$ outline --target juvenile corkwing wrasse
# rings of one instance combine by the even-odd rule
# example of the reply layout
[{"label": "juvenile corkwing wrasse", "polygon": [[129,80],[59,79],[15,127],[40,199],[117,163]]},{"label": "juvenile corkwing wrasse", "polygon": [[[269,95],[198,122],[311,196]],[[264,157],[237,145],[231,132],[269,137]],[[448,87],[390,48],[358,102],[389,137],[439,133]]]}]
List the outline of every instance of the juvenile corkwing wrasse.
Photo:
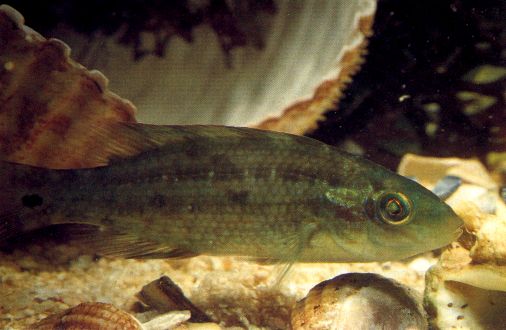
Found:
[{"label": "juvenile corkwing wrasse", "polygon": [[116,138],[107,143],[108,155],[89,155],[105,165],[89,169],[54,170],[4,162],[0,162],[0,243],[28,231],[56,224],[64,234],[85,244],[99,254],[135,258],[183,257],[201,254],[214,255],[235,255],[289,262],[358,262],[400,259],[446,245],[458,236],[462,222],[448,206],[424,187],[383,167],[310,138],[254,129],[217,126],[156,126],[136,124],[121,124],[114,133]]}]

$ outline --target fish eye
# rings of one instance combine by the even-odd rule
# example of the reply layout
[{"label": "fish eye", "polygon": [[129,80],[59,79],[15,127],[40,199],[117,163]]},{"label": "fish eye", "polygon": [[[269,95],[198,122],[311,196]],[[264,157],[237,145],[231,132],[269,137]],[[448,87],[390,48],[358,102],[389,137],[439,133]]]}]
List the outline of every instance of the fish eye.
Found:
[{"label": "fish eye", "polygon": [[412,209],[412,203],[407,196],[401,193],[385,193],[378,198],[377,205],[377,212],[380,219],[384,222],[388,224],[395,225],[401,225],[407,223],[411,219]]}]

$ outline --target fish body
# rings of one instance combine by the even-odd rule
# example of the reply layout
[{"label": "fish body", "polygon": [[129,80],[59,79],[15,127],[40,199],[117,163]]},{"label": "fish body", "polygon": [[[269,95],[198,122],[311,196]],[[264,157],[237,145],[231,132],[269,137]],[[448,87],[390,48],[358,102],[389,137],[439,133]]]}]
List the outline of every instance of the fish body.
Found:
[{"label": "fish body", "polygon": [[136,258],[181,257],[201,254],[214,255],[236,255],[290,262],[355,262],[399,259],[443,246],[455,239],[462,222],[446,204],[425,188],[378,165],[310,138],[252,129],[217,126],[152,126],[135,124],[119,128],[117,140],[111,147],[113,157],[106,160],[104,166],[88,169],[53,170],[5,162],[0,163],[0,177],[5,187],[0,194],[0,240],[52,224],[68,228],[67,234],[88,244],[101,254]]}]

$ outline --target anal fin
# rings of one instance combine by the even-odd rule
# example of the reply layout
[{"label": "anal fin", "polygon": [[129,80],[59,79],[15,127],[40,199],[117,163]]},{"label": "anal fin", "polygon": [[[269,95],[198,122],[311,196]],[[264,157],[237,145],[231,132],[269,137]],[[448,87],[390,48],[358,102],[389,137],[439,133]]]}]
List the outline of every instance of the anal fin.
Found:
[{"label": "anal fin", "polygon": [[103,256],[123,258],[146,259],[179,258],[184,258],[196,256],[198,254],[186,250],[169,246],[140,238],[132,234],[117,232],[100,226],[87,224],[73,223],[67,224],[58,224],[58,233],[71,243],[77,243],[83,245],[87,251]]}]

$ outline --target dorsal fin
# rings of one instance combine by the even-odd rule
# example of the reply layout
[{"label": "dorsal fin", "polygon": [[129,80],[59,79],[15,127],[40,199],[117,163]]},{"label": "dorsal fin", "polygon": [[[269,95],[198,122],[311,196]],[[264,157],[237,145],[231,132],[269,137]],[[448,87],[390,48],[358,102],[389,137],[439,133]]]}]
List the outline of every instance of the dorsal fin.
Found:
[{"label": "dorsal fin", "polygon": [[96,134],[103,142],[102,146],[94,154],[93,150],[88,150],[85,156],[94,161],[99,165],[106,165],[113,159],[129,158],[143,152],[169,145],[202,138],[211,140],[224,138],[233,139],[255,139],[261,141],[276,141],[288,143],[291,142],[302,144],[316,145],[321,147],[322,143],[307,137],[297,136],[289,134],[242,127],[237,127],[206,125],[165,125],[167,126],[132,123],[118,123],[112,127],[108,125],[107,129],[98,127],[92,129],[96,129]]}]

